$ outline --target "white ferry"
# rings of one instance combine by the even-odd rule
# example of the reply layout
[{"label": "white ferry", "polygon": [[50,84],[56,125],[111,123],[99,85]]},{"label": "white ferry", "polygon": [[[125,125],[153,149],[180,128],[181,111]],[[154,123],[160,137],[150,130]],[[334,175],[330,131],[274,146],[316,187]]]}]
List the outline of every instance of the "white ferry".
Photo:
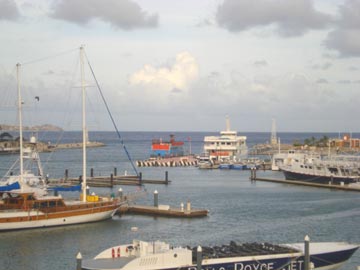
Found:
[{"label": "white ferry", "polygon": [[248,149],[246,144],[247,136],[238,136],[236,131],[230,130],[230,121],[227,115],[226,120],[226,130],[220,132],[220,136],[204,136],[204,152],[209,156],[210,160],[217,160],[222,162],[225,161],[230,161],[235,162],[247,157]]}]

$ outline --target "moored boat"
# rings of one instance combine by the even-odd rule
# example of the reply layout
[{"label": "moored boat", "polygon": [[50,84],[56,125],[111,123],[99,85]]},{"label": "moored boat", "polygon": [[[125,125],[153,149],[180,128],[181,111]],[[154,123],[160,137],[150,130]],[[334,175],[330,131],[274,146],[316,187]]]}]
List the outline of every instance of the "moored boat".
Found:
[{"label": "moored boat", "polygon": [[283,171],[284,175],[287,180],[292,180],[325,184],[346,185],[360,182],[360,161],[352,162],[350,157],[346,158],[339,156],[335,156],[326,159],[324,158],[309,156],[305,155],[301,158],[295,156],[290,163],[286,165],[280,165],[280,169]]},{"label": "moored boat", "polygon": [[152,141],[151,152],[150,156],[153,157],[160,157],[162,158],[167,157],[171,157],[184,156],[184,142],[182,141],[177,141],[176,142],[175,137],[172,133],[170,136],[170,140],[168,141],[164,141],[161,139],[153,139]]},{"label": "moored boat", "polygon": [[294,244],[274,245],[267,243],[249,243],[241,244],[231,241],[229,245],[196,248],[182,247],[171,247],[167,243],[158,241],[154,242],[147,242],[135,240],[131,244],[115,246],[108,248],[100,253],[92,259],[83,260],[81,269],[88,270],[105,269],[120,270],[176,270],[174,269],[185,270],[208,269],[219,270],[225,269],[232,270],[254,270],[261,269],[265,270],[276,269],[281,269],[304,270],[307,258],[310,260],[309,264],[315,269],[331,270],[340,268],[352,255],[358,248],[358,246],[342,242],[309,243],[309,257],[305,256],[308,251],[303,243]]},{"label": "moored boat", "polygon": [[230,121],[228,117],[226,117],[226,130],[220,132],[220,136],[204,136],[204,152],[208,155],[211,160],[216,160],[220,162],[235,162],[247,157],[248,149],[246,144],[247,136],[238,136],[236,131],[232,131],[230,128]]},{"label": "moored boat", "polygon": [[[38,178],[32,174],[25,171],[23,161],[24,155],[22,129],[22,101],[21,97],[20,84],[18,79],[18,104],[19,122],[20,144],[20,155],[19,162],[20,164],[19,175],[11,175],[8,182],[0,187],[0,231],[58,226],[93,222],[108,219],[112,217],[120,206],[126,201],[121,198],[113,196],[104,197],[93,194],[91,195],[87,194],[86,177],[86,133],[85,102],[85,85],[82,71],[83,115],[82,114],[83,127],[83,164],[82,187],[82,192],[78,200],[64,200],[61,195],[55,196],[49,196],[45,185],[35,181]],[[83,47],[80,47],[80,53],[81,65],[84,63]],[[20,64],[17,64],[18,78],[19,76]],[[44,175],[41,171],[40,176]]]}]

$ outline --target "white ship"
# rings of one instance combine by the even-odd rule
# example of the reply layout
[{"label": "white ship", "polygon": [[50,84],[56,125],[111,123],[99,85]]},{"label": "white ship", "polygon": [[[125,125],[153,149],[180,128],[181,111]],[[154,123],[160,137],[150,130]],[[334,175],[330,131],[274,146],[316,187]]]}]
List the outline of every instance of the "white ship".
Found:
[{"label": "white ship", "polygon": [[228,161],[235,162],[247,157],[248,149],[246,144],[247,136],[238,136],[236,131],[230,130],[230,121],[227,115],[226,120],[226,130],[220,132],[220,136],[204,136],[204,152],[209,156],[210,160],[216,160],[221,162]]}]

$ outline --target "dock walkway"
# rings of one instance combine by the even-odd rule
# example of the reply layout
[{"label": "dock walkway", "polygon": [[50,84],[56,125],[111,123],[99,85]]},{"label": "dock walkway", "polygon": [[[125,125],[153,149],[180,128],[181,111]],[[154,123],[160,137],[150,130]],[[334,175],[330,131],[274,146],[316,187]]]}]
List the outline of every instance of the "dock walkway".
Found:
[{"label": "dock walkway", "polygon": [[208,215],[209,211],[204,209],[190,209],[172,208],[166,205],[153,206],[139,205],[131,205],[127,206],[123,206],[119,208],[118,213],[119,214],[138,214],[154,216],[175,217],[185,218],[204,217]]}]

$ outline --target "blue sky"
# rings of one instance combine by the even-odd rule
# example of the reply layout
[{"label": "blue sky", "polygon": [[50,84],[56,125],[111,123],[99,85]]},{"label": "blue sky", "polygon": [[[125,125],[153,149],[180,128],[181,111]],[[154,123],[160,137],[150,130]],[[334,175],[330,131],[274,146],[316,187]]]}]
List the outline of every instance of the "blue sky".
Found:
[{"label": "blue sky", "polygon": [[[60,126],[68,130],[80,129],[79,108],[78,49],[81,44],[85,44],[85,50],[120,130],[159,131],[218,131],[225,128],[225,115],[230,115],[232,129],[239,131],[271,131],[271,119],[276,119],[278,131],[354,132],[359,131],[360,65],[360,0],[292,0],[220,0],[179,1],[153,0],[63,0],[50,1],[0,0],[1,59],[0,64],[0,84],[3,94],[0,122],[8,124],[15,122],[16,110],[10,108],[15,104],[16,96],[15,64],[22,63],[21,81],[27,121],[29,125],[49,123]],[[113,130],[94,86],[95,82],[87,69],[89,129],[102,130]],[[40,96],[40,102],[34,102],[34,96]]]}]

